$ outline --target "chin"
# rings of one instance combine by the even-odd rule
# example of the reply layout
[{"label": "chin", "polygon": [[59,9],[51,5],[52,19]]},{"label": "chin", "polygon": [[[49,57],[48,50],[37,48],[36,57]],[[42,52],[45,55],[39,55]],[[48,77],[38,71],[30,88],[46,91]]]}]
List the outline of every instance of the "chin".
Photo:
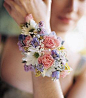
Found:
[{"label": "chin", "polygon": [[62,32],[67,32],[72,30],[73,28],[68,27],[64,28],[66,27],[63,27],[59,28],[55,31]]}]

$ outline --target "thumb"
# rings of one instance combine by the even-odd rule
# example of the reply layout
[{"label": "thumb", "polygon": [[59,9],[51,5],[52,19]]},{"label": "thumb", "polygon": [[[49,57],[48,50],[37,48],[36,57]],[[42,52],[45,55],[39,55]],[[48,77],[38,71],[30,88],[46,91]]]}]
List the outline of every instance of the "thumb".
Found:
[{"label": "thumb", "polygon": [[47,6],[49,11],[51,11],[51,8],[52,0],[44,0],[44,1]]}]

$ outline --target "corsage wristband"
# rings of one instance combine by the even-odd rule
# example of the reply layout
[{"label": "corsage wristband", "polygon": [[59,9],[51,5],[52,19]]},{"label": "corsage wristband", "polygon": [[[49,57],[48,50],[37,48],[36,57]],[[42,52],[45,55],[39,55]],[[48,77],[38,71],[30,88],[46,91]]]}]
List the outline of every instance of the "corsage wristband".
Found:
[{"label": "corsage wristband", "polygon": [[56,80],[60,78],[61,77],[65,78],[64,77],[69,74],[72,69],[68,65],[68,61],[66,57],[66,52],[63,50],[65,49],[63,45],[64,43],[64,41],[60,38],[62,37],[58,37],[55,32],[48,33],[45,28],[43,21],[41,21],[37,24],[33,19],[31,14],[26,17],[26,23],[21,25],[21,28],[22,32],[19,36],[18,47],[19,45],[19,50],[23,52],[21,53],[25,56],[22,59],[22,63],[24,63],[24,69],[26,72],[30,71],[34,71],[34,72],[37,77],[41,75],[44,77],[46,76],[51,77],[52,77],[52,80]]}]

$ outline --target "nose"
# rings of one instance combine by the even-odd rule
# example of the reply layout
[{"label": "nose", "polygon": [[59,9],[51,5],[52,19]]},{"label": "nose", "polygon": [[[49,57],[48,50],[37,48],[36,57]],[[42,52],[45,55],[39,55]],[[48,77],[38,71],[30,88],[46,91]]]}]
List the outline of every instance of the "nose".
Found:
[{"label": "nose", "polygon": [[74,12],[72,11],[77,12],[78,8],[78,2],[77,1],[79,0],[68,0],[68,2],[66,8],[67,10],[65,11],[70,12]]}]

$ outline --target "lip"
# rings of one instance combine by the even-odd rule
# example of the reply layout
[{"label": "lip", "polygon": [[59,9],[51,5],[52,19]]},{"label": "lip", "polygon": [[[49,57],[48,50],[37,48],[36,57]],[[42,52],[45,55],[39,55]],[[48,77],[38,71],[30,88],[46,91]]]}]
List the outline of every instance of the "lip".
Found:
[{"label": "lip", "polygon": [[73,21],[73,19],[68,17],[59,16],[58,19],[62,22],[68,24]]}]

